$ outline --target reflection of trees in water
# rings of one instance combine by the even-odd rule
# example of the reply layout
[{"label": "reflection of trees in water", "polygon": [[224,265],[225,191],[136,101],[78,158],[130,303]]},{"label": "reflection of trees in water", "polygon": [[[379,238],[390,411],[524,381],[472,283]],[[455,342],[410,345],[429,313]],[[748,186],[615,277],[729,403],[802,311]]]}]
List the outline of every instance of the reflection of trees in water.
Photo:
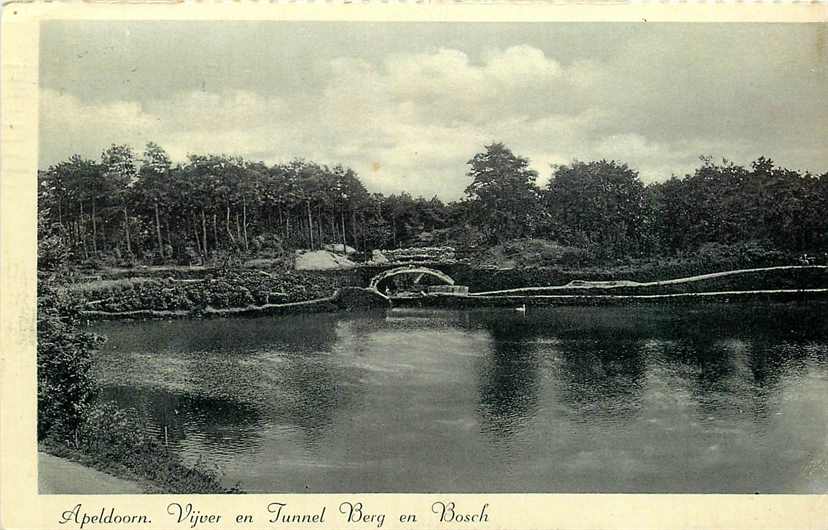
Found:
[{"label": "reflection of trees in water", "polygon": [[[547,347],[560,357],[556,375],[561,381],[558,397],[579,415],[612,414],[622,420],[637,413],[648,363],[656,363],[686,385],[703,413],[711,414],[736,407],[752,414],[758,424],[772,415],[785,376],[805,367],[810,355],[826,355],[826,351],[807,344],[824,344],[826,322],[813,307],[705,307],[700,308],[626,309],[582,308],[531,309],[525,316],[506,311],[446,312],[419,310],[389,313],[389,320],[335,315],[309,315],[280,318],[142,323],[119,333],[104,347],[118,346],[112,355],[122,359],[120,352],[158,352],[185,367],[186,379],[172,378],[167,387],[185,384],[186,394],[147,391],[144,387],[109,387],[105,395],[144,411],[157,426],[167,422],[172,440],[197,430],[215,447],[225,444],[256,445],[261,427],[264,423],[296,425],[310,446],[316,445],[361,392],[362,369],[345,356],[358,355],[364,340],[378,329],[446,326],[488,331],[492,338],[492,348],[485,356],[478,377],[478,413],[483,430],[499,438],[508,438],[534,417],[538,409]],[[163,411],[179,410],[177,417]]]},{"label": "reflection of trees in water", "polygon": [[286,421],[300,428],[304,434],[307,445],[314,446],[319,442],[336,417],[349,402],[352,389],[344,384],[342,371],[336,369],[332,355],[312,355],[288,359],[280,368],[284,395],[279,403],[273,403],[269,415],[278,421]]},{"label": "reflection of trees in water", "polygon": [[787,342],[751,341],[747,364],[756,386],[769,389],[777,389],[783,377],[795,372],[802,372],[807,368],[806,363],[809,354],[807,342],[792,343]]},{"label": "reflection of trees in water", "polygon": [[770,342],[766,340],[756,340],[748,343],[748,355],[746,361],[746,367],[752,379],[751,408],[756,423],[767,423],[769,417],[773,415],[782,399],[784,379],[795,374],[801,374],[808,370],[807,363],[809,355],[808,343],[802,341],[798,342]]},{"label": "reflection of trees in water", "polygon": [[686,385],[690,395],[700,410],[701,416],[720,416],[725,413],[737,413],[744,405],[738,402],[749,389],[744,377],[744,358],[745,352],[742,342],[723,340],[719,334],[696,332],[686,334],[664,344],[659,361],[664,364],[670,374],[677,375],[679,384]]},{"label": "reflection of trees in water", "polygon": [[[485,318],[481,321],[493,336],[493,348],[481,370],[480,399],[479,408],[485,428],[500,435],[512,433],[536,413],[539,399],[543,353],[541,343],[552,341],[561,357],[560,370],[560,399],[577,411],[577,415],[612,414],[618,417],[633,414],[638,411],[646,365],[642,349],[642,339],[633,331],[613,327],[607,328],[596,327],[576,329],[551,324],[548,320],[500,314],[501,318]],[[561,334],[565,339],[559,340]]]},{"label": "reflection of trees in water", "polygon": [[277,421],[287,421],[303,430],[307,446],[316,446],[337,417],[341,417],[345,409],[352,404],[357,393],[363,388],[352,382],[359,379],[358,369],[348,361],[341,358],[333,348],[335,343],[349,355],[359,354],[364,348],[369,335],[375,330],[377,322],[382,322],[382,318],[371,314],[353,318],[339,318],[329,321],[332,326],[332,333],[326,334],[327,340],[323,342],[317,341],[315,351],[289,356],[279,366],[280,401],[265,405],[270,407],[269,415]]},{"label": "reflection of trees in water", "polygon": [[636,414],[640,408],[641,397],[646,368],[646,363],[641,340],[631,337],[602,337],[596,334],[591,338],[585,338],[563,340],[557,346],[561,361],[559,370],[560,384],[559,398],[572,408],[576,414],[586,417],[594,415],[611,415],[620,419],[628,418]]},{"label": "reflection of trees in water", "polygon": [[275,348],[291,351],[311,351],[323,349],[335,339],[337,314],[308,314],[285,317],[233,318],[201,320],[177,320],[165,322],[106,322],[95,326],[92,330],[111,338],[104,348],[110,350],[162,353],[195,352],[236,354]]},{"label": "reflection of trees in water", "polygon": [[688,306],[678,306],[669,309],[670,318],[664,319],[654,331],[657,338],[676,340],[686,339],[695,343],[708,344],[718,341],[739,340],[772,344],[818,341],[824,342],[828,337],[828,319],[824,318],[828,304],[816,303],[798,304],[759,303],[755,304],[708,304]]},{"label": "reflection of trees in water", "polygon": [[248,447],[256,444],[260,438],[260,432],[262,424],[259,412],[251,405],[223,398],[214,398],[184,393],[175,393],[160,389],[143,387],[110,386],[103,389],[99,398],[104,401],[114,401],[121,407],[134,409],[146,425],[147,430],[163,441],[165,425],[170,443],[182,441],[189,435],[196,434],[200,435],[208,445],[217,447],[228,446],[241,446]]},{"label": "reflection of trees in water", "polygon": [[642,404],[648,371],[658,363],[658,372],[677,376],[669,385],[687,386],[690,396],[703,416],[751,415],[755,423],[762,424],[777,411],[785,378],[807,368],[807,359],[819,356],[822,363],[828,355],[824,346],[828,322],[823,313],[824,304],[793,305],[789,304],[705,304],[696,306],[613,308],[532,308],[525,316],[503,311],[471,312],[469,326],[487,329],[493,337],[493,348],[481,370],[480,413],[488,430],[511,433],[536,412],[544,355],[542,342],[552,342],[551,350],[560,355],[557,376],[560,380],[559,400],[572,407],[578,418],[596,414],[611,415],[621,420],[636,415]]},{"label": "reflection of trees in water", "polygon": [[664,308],[668,318],[656,319],[649,330],[660,346],[655,348],[656,356],[653,360],[689,384],[688,390],[704,416],[719,415],[724,412],[735,414],[751,413],[756,422],[764,424],[779,396],[781,380],[803,362],[803,356],[807,356],[805,345],[808,341],[823,340],[828,336],[828,321],[822,313],[823,304],[705,304]]},{"label": "reflection of trees in water", "polygon": [[703,415],[719,415],[726,413],[737,415],[750,414],[756,423],[764,424],[773,413],[781,397],[783,379],[799,371],[805,370],[808,354],[805,342],[788,342],[774,335],[766,328],[763,335],[745,340],[721,333],[705,333],[700,329],[694,332],[687,332],[662,348],[661,361],[670,366],[672,372],[684,372],[683,379],[690,383],[689,390]]},{"label": "reflection of trees in water", "polygon": [[499,438],[507,437],[511,435],[536,413],[539,388],[539,362],[536,346],[527,340],[527,330],[524,322],[513,318],[506,318],[499,320],[489,321],[489,329],[493,339],[493,347],[480,370],[479,399],[478,411],[481,417],[483,429]]},{"label": "reflection of trees in water", "polygon": [[729,344],[713,336],[695,335],[693,336],[686,336],[674,342],[668,352],[668,360],[676,365],[689,367],[692,371],[693,387],[697,395],[703,395],[713,392],[726,390],[729,384],[728,378],[737,371],[734,356],[734,348],[728,348]]},{"label": "reflection of trees in water", "polygon": [[[337,338],[336,331],[338,319],[336,314],[305,314],[286,317],[277,317],[234,320],[221,321],[232,329],[234,340],[229,344],[230,348],[240,350],[280,350],[293,353],[328,351]],[[233,324],[238,321],[237,327]]]},{"label": "reflection of trees in water", "polygon": [[[294,425],[306,435],[310,444],[317,441],[345,403],[351,390],[342,379],[347,375],[338,369],[333,347],[341,338],[341,315],[315,314],[281,318],[227,319],[170,322],[159,325],[119,329],[106,346],[116,352],[150,352],[154,355],[172,355],[170,385],[185,385],[186,392],[174,393],[137,387],[110,387],[109,393],[128,404],[140,405],[160,428],[163,437],[163,423],[167,421],[170,436],[184,437],[196,430],[217,443],[242,443],[244,437],[256,437],[264,417],[269,423]],[[119,366],[122,370],[135,371],[135,366]],[[246,421],[255,419],[255,431],[247,432],[254,427]],[[164,373],[158,375],[164,385]]]}]

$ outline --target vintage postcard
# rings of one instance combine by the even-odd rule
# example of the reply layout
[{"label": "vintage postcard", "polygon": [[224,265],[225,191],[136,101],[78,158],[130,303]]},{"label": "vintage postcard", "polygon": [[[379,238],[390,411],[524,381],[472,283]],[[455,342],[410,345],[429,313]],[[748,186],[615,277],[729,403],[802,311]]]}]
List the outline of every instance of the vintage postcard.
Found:
[{"label": "vintage postcard", "polygon": [[0,518],[5,529],[358,529],[828,528],[828,61],[824,4],[768,5],[326,4],[117,4],[6,3],[2,32],[2,458]]}]

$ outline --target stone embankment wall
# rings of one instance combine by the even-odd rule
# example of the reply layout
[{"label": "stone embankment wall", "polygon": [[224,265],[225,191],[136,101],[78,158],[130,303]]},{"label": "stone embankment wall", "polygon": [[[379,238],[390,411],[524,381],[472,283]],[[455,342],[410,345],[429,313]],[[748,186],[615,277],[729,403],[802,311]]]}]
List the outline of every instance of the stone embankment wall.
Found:
[{"label": "stone embankment wall", "polygon": [[[176,276],[144,277],[140,271],[133,271],[133,276],[81,282],[67,286],[89,319],[118,318],[182,318],[204,316],[279,314],[312,311],[352,310],[364,307],[387,307],[388,301],[384,295],[364,289],[375,276],[400,264],[373,265],[338,271],[288,272],[267,272],[247,269],[231,270],[195,269],[189,277],[180,270]],[[491,305],[508,304],[525,297],[545,297],[545,303],[609,303],[610,297],[637,296],[642,301],[662,299],[676,301],[698,293],[697,300],[712,299],[712,293],[734,293],[740,291],[766,291],[767,296],[778,298],[786,291],[809,289],[811,297],[819,295],[815,290],[828,288],[828,266],[784,267],[711,275],[691,281],[672,281],[679,275],[668,275],[668,271],[646,276],[639,271],[566,270],[553,268],[501,269],[476,268],[464,263],[428,263],[428,267],[442,271],[452,277],[458,286],[467,286],[474,301],[466,301],[461,304]],[[435,299],[428,303],[456,304],[435,292]],[[613,283],[590,284],[585,282],[617,282]],[[729,297],[745,297],[742,293]],[[500,300],[486,301],[494,296]],[[490,292],[488,297],[478,295]]]}]

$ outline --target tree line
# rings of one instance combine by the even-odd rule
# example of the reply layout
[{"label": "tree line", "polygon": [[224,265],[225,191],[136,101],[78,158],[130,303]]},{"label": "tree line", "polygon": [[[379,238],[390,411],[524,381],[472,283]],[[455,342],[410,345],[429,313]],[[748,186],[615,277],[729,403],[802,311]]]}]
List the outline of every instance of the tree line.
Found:
[{"label": "tree line", "polygon": [[621,162],[605,160],[554,166],[547,186],[537,185],[538,173],[502,143],[492,143],[471,158],[467,175],[470,181],[463,198],[449,203],[402,193],[390,195],[369,192],[353,169],[299,160],[271,165],[226,155],[190,155],[185,163],[174,164],[162,147],[150,142],[139,156],[127,145],[110,145],[96,161],[76,155],[39,172],[39,208],[62,235],[76,261],[109,259],[149,263],[208,261],[218,256],[276,254],[296,248],[318,249],[327,244],[348,245],[360,250],[445,243],[463,248],[484,246],[519,238],[541,238],[588,250],[598,257],[669,255],[693,252],[710,243],[729,245],[751,241],[786,252],[822,252],[828,245],[828,173],[817,176],[775,166],[770,159],[760,158],[747,167],[703,157],[695,173],[645,185],[635,170]]},{"label": "tree line", "polygon": [[408,241],[415,230],[432,229],[445,224],[445,205],[437,199],[415,199],[404,193],[387,197],[369,193],[353,170],[339,166],[331,167],[301,160],[271,166],[226,155],[191,155],[185,164],[173,164],[164,149],[151,142],[138,157],[128,145],[113,145],[103,151],[100,160],[91,160],[75,155],[40,173],[40,207],[48,210],[50,221],[61,227],[76,257],[86,259],[110,255],[156,261],[207,258],[218,253],[259,251],[292,248],[319,248],[324,244],[341,244],[363,249]]}]

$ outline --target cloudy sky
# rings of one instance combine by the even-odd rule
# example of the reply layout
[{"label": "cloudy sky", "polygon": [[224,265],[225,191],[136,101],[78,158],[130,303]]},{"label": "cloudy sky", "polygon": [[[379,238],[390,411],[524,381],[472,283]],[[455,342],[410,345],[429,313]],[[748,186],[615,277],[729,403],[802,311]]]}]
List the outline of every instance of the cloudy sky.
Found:
[{"label": "cloudy sky", "polygon": [[551,164],[606,158],[628,162],[647,182],[693,171],[701,154],[747,163],[763,154],[785,166],[820,173],[828,170],[828,60],[824,25],[594,24],[343,23],[87,22],[45,22],[41,31],[41,168],[76,153],[95,158],[110,143],[129,143],[139,151],[148,140],[161,144],[178,162],[191,153],[227,153],[272,163],[297,157],[355,168],[371,191],[412,193],[451,199],[459,197],[468,183],[466,161],[491,140],[503,141],[519,155],[527,156],[545,181]]}]

